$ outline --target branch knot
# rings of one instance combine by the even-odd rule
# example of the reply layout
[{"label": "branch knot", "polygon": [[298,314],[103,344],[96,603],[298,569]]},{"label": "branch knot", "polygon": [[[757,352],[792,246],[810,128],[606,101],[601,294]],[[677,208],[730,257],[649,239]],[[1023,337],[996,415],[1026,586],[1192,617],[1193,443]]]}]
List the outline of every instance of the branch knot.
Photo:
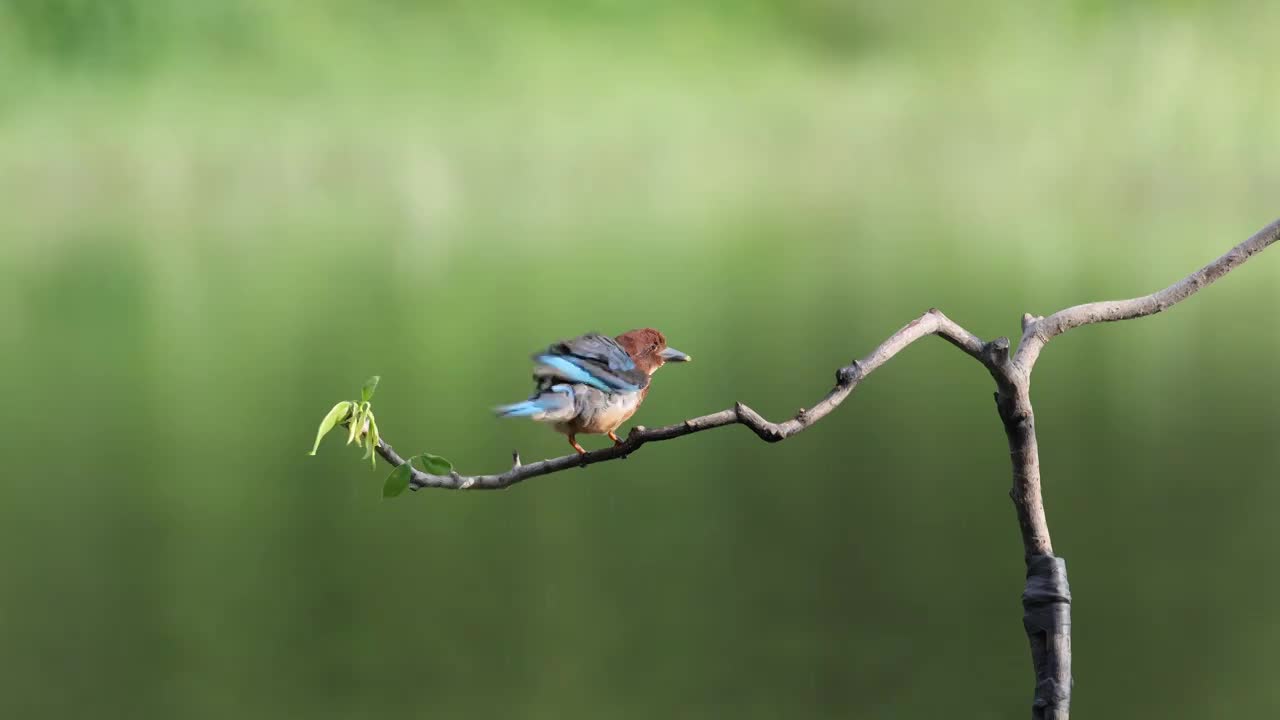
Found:
[{"label": "branch knot", "polygon": [[993,369],[1003,369],[1007,368],[1009,361],[1010,342],[1008,338],[1001,336],[989,341],[982,350],[987,361]]},{"label": "branch knot", "polygon": [[854,360],[850,365],[840,368],[836,373],[836,378],[837,384],[843,387],[848,387],[856,384],[862,379],[862,367],[858,360]]}]

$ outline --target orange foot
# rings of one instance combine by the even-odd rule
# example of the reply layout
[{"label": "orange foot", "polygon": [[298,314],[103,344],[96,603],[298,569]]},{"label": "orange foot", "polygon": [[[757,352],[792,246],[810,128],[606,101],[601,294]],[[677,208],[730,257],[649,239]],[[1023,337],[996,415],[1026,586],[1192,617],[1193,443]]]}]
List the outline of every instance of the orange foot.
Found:
[{"label": "orange foot", "polygon": [[614,431],[608,432],[608,436],[616,445],[620,445],[624,442],[618,437]]},{"label": "orange foot", "polygon": [[576,441],[576,437],[573,433],[568,436],[568,440],[572,447],[581,455],[584,455],[588,452]]}]

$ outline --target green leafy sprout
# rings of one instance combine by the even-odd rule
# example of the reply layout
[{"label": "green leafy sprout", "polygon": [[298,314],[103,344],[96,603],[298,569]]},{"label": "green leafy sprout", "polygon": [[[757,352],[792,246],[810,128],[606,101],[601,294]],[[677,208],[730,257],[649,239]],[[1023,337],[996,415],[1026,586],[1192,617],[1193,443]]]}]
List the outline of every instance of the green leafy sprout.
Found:
[{"label": "green leafy sprout", "polygon": [[[362,387],[359,401],[342,401],[333,406],[320,423],[312,450],[308,454],[312,456],[316,455],[322,439],[335,428],[347,427],[347,445],[354,443],[365,449],[363,459],[369,460],[372,468],[376,468],[377,452],[381,439],[370,401],[380,381],[380,376],[375,375],[368,378]],[[397,497],[407,489],[411,481],[413,464],[416,460],[426,472],[439,475],[447,474],[453,471],[453,463],[442,457],[427,452],[407,459],[405,463],[396,467],[386,479],[383,489],[383,498]]]}]

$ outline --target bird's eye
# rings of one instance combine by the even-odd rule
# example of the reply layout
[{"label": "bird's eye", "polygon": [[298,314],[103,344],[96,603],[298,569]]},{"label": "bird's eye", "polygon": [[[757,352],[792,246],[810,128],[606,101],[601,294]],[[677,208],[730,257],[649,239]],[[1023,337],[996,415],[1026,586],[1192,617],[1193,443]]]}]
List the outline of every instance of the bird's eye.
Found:
[{"label": "bird's eye", "polygon": [[650,346],[648,350],[648,354],[651,354],[657,351],[658,347],[659,346],[655,343]]}]

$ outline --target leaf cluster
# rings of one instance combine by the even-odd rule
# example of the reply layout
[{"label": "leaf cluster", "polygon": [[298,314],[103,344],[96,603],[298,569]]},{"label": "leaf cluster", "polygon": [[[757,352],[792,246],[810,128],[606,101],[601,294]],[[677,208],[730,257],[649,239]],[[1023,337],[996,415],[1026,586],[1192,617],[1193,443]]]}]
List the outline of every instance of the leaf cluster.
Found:
[{"label": "leaf cluster", "polygon": [[[365,449],[363,459],[369,459],[372,468],[376,468],[377,449],[381,443],[381,438],[370,402],[381,378],[376,375],[368,378],[362,387],[359,401],[342,401],[333,406],[320,423],[310,455],[316,455],[321,442],[328,433],[339,427],[347,428],[347,445],[355,444]],[[427,452],[409,458],[402,464],[394,468],[384,483],[383,498],[397,497],[407,489],[412,478],[413,462],[417,462],[426,473],[441,475],[453,472],[453,463],[442,457]]]}]

